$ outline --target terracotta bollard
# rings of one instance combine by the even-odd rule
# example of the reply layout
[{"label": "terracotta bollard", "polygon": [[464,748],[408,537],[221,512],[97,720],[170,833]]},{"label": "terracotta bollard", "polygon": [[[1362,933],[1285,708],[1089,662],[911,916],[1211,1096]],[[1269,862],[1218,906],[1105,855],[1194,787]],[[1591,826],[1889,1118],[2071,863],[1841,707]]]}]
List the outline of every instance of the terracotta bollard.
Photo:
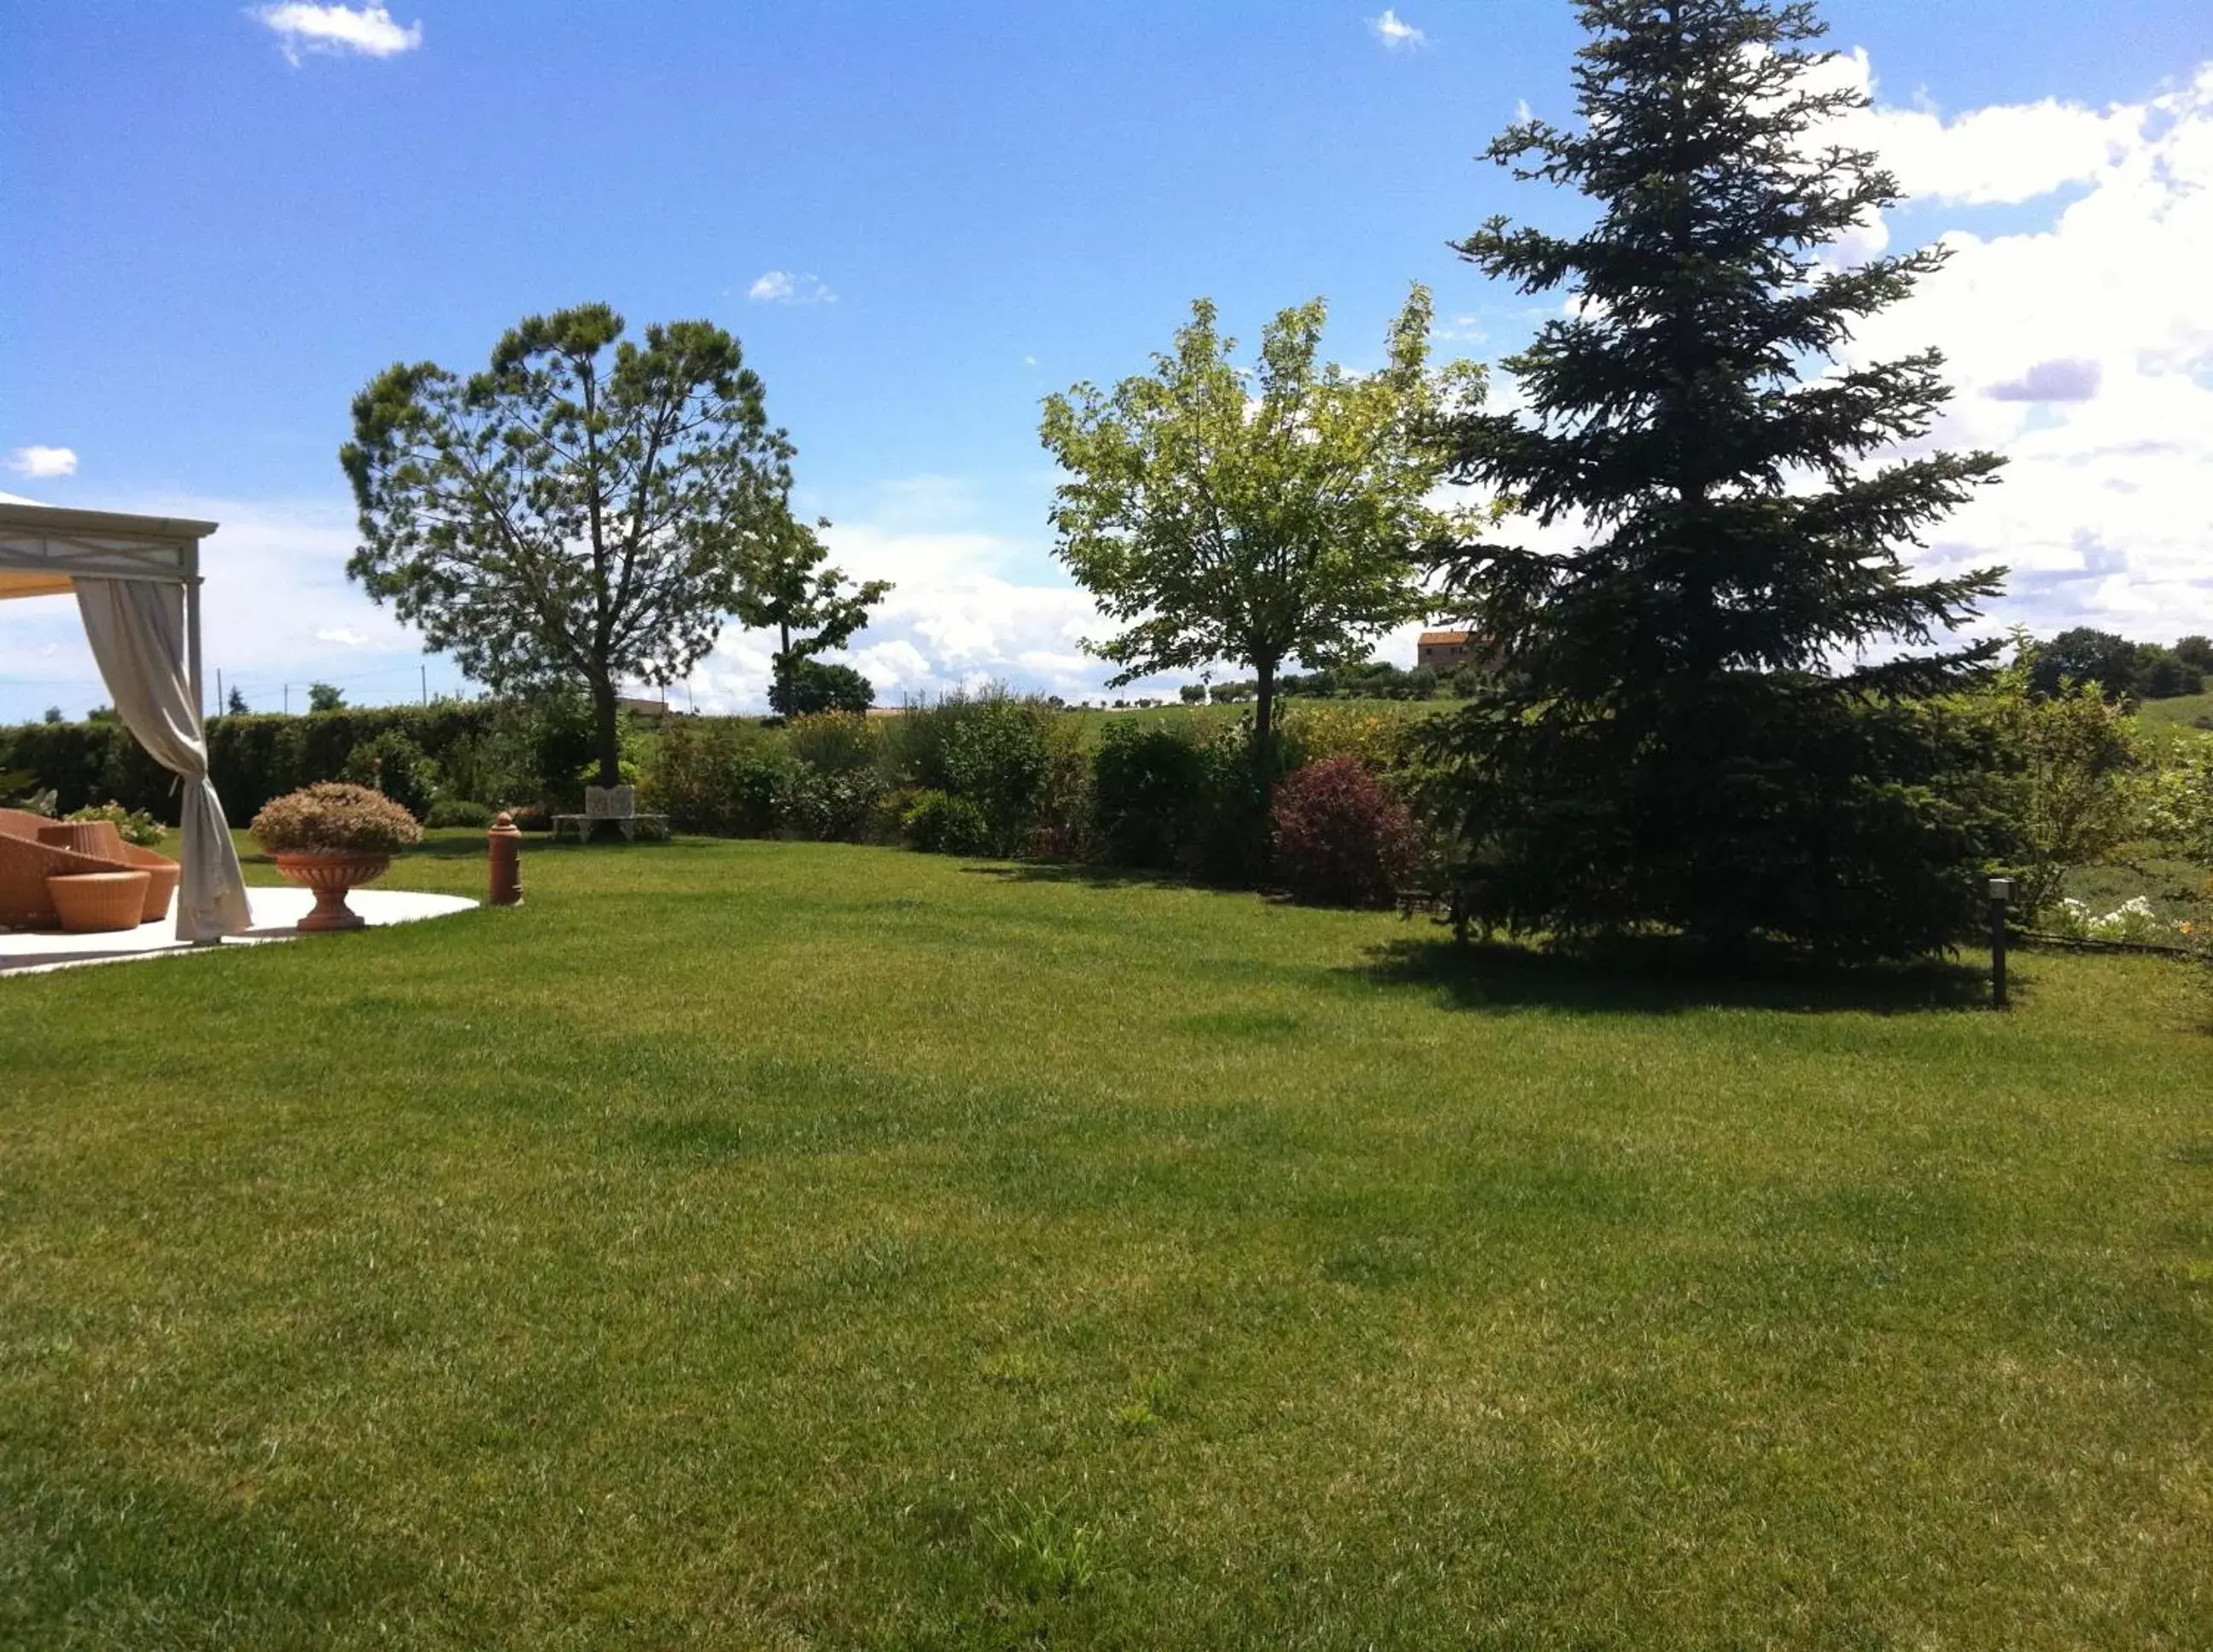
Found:
[{"label": "terracotta bollard", "polygon": [[489,903],[497,906],[515,906],[523,904],[519,863],[521,834],[508,812],[502,811],[488,832]]}]

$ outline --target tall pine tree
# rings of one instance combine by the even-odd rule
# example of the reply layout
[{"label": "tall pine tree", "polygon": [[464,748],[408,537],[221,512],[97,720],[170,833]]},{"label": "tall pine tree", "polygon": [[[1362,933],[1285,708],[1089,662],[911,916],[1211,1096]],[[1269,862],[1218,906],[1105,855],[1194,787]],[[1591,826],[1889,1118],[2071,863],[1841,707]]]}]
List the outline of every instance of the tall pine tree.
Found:
[{"label": "tall pine tree", "polygon": [[1832,956],[1905,956],[1937,950],[1958,935],[1983,845],[1956,734],[1926,701],[1972,675],[1996,647],[1943,641],[1998,589],[2003,570],[1917,580],[1899,553],[1999,468],[1993,454],[1935,454],[1869,466],[1881,448],[1924,436],[1948,394],[1936,351],[1850,371],[1830,366],[1856,321],[1899,300],[1944,258],[1935,247],[1843,268],[1820,253],[1899,198],[1874,154],[1821,142],[1824,126],[1865,99],[1820,86],[1812,6],[1744,0],[1587,0],[1576,75],[1582,130],[1523,121],[1489,150],[1520,179],[1576,187],[1600,208],[1588,232],[1567,238],[1493,219],[1456,250],[1527,295],[1564,287],[1580,301],[1513,360],[1527,412],[1468,414],[1453,426],[1456,480],[1491,488],[1539,521],[1578,524],[1582,546],[1558,556],[1485,541],[1442,556],[1447,589],[1492,638],[1506,668],[1499,690],[1431,731],[1432,802],[1459,830],[1471,914],[1485,924],[1569,937],[1661,928],[1731,952],[1771,941]]}]

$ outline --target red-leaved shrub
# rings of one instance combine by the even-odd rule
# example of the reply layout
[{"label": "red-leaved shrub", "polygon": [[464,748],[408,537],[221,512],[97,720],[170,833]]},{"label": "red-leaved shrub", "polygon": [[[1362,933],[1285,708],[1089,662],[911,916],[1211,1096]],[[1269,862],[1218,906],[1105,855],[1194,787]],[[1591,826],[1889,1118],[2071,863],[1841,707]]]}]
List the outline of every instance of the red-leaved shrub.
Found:
[{"label": "red-leaved shrub", "polygon": [[1368,906],[1387,905],[1415,866],[1418,852],[1417,835],[1405,806],[1387,794],[1357,758],[1338,757],[1308,765],[1288,776],[1276,789],[1271,806],[1276,879],[1301,899],[1321,903]]}]

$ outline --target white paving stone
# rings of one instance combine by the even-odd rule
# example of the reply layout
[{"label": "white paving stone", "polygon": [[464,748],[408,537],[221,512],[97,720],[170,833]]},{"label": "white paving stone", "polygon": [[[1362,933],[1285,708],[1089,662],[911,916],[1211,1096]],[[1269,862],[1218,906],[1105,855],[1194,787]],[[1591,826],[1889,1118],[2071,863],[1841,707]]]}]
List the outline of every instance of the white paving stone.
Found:
[{"label": "white paving stone", "polygon": [[[175,938],[173,917],[125,931],[76,936],[56,931],[0,931],[0,976],[148,958],[205,954],[216,947],[180,942]],[[442,917],[474,908],[480,903],[462,897],[366,887],[351,892],[347,902],[372,928]],[[289,887],[255,887],[247,891],[252,926],[245,935],[224,941],[221,945],[245,945],[302,938],[293,926],[314,906],[312,892]]]}]

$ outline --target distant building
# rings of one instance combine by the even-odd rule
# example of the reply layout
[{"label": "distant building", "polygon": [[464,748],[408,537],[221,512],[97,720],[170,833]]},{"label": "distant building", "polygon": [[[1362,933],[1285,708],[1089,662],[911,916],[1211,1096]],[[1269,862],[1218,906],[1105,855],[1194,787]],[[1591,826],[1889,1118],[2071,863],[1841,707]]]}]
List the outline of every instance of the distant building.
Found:
[{"label": "distant building", "polygon": [[1417,668],[1429,668],[1442,676],[1450,674],[1476,657],[1476,643],[1472,633],[1466,631],[1435,631],[1422,632],[1417,642]]},{"label": "distant building", "polygon": [[637,716],[653,719],[658,719],[669,715],[670,709],[663,700],[630,697],[618,697],[619,710]]}]

